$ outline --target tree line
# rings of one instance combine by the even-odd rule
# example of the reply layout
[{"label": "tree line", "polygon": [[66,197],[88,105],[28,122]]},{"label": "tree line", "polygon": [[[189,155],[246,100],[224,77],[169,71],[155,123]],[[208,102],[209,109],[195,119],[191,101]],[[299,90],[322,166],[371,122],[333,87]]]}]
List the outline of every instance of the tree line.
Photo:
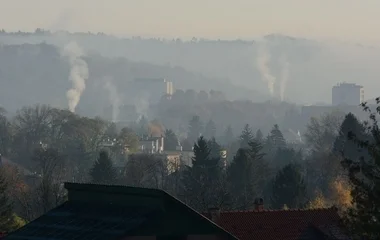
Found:
[{"label": "tree line", "polygon": [[[379,238],[377,231],[379,216],[379,167],[380,133],[376,117],[380,107],[373,111],[363,103],[363,109],[368,112],[370,117],[368,122],[360,122],[353,113],[342,116],[338,114],[327,114],[320,117],[311,119],[303,136],[305,144],[296,144],[285,140],[279,125],[275,125],[266,137],[259,129],[255,131],[247,124],[237,138],[233,136],[231,127],[227,126],[224,137],[218,141],[215,137],[215,125],[211,119],[204,127],[198,116],[194,116],[190,121],[186,138],[182,142],[172,130],[163,128],[157,121],[150,122],[143,118],[134,126],[118,130],[115,126],[100,119],[84,118],[63,110],[54,109],[47,106],[38,106],[21,109],[14,119],[9,120],[1,113],[0,136],[1,157],[10,159],[30,172],[28,179],[23,178],[19,167],[14,168],[2,165],[0,178],[1,228],[11,230],[35,218],[66,200],[66,195],[62,186],[62,181],[87,182],[157,188],[167,191],[200,212],[206,211],[211,207],[218,207],[224,210],[248,210],[254,208],[254,199],[260,197],[264,199],[266,208],[276,209],[291,208],[316,208],[337,206],[349,229],[359,236],[367,236],[370,240]],[[184,164],[180,158],[170,162],[164,155],[137,153],[139,134],[148,134],[155,131],[165,135],[165,150],[173,150],[181,143],[194,153],[190,165]],[[111,139],[113,144],[105,149],[102,143]],[[227,150],[229,156],[225,158],[220,154],[222,149]],[[126,154],[125,146],[134,154]]]}]

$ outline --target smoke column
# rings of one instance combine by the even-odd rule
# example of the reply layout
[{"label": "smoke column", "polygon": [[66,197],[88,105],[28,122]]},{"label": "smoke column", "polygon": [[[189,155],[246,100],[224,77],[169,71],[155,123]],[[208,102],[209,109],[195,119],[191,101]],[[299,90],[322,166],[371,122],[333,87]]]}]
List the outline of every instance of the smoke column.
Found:
[{"label": "smoke column", "polygon": [[62,53],[63,56],[68,58],[71,67],[70,72],[69,80],[72,84],[72,88],[67,91],[66,96],[68,100],[68,104],[70,112],[74,112],[80,100],[82,94],[85,89],[85,82],[89,76],[89,72],[87,64],[82,58],[84,55],[83,51],[76,42],[71,42],[65,46]]},{"label": "smoke column", "polygon": [[108,78],[105,78],[105,82],[104,86],[106,90],[107,89],[109,93],[109,101],[111,102],[112,106],[112,121],[115,122],[118,120],[120,112],[120,108],[121,100],[116,87],[113,83],[111,78],[110,77],[106,77]]},{"label": "smoke column", "polygon": [[287,84],[289,76],[289,67],[290,65],[287,58],[285,54],[284,53],[280,59],[279,58],[281,65],[282,69],[281,70],[281,76],[280,91],[280,95],[281,101],[284,101]]},{"label": "smoke column", "polygon": [[270,56],[266,48],[265,43],[259,45],[257,59],[257,65],[263,80],[267,83],[268,88],[269,92],[273,98],[274,92],[274,87],[276,79],[271,73],[269,68],[268,65],[270,60]]}]

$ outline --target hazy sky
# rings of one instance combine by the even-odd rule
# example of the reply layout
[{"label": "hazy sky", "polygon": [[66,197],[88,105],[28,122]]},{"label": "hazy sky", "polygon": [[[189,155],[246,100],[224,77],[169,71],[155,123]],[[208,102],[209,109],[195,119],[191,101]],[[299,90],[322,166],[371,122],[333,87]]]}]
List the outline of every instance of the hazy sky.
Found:
[{"label": "hazy sky", "polygon": [[26,30],[31,31],[38,27],[48,29],[63,29],[73,31],[101,31],[118,35],[145,35],[177,37],[238,38],[249,38],[270,33],[280,33],[298,36],[327,38],[368,42],[380,41],[380,0],[106,0],[0,0],[0,27],[9,30]]}]

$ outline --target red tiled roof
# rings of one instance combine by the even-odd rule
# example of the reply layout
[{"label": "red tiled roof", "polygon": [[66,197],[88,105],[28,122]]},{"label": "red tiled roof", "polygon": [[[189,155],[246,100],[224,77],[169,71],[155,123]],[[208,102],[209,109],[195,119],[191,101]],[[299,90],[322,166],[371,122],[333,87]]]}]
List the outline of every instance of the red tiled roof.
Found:
[{"label": "red tiled roof", "polygon": [[[252,240],[256,239],[275,240],[290,240],[309,239],[306,235],[310,234],[312,225],[316,230],[321,226],[334,226],[335,229],[339,229],[340,222],[340,218],[335,208],[328,208],[324,209],[302,210],[274,210],[252,211],[239,211],[221,212],[219,220],[216,223],[229,232],[241,240]],[[207,217],[210,218],[209,214],[203,214]],[[336,239],[348,239],[339,237]]]}]

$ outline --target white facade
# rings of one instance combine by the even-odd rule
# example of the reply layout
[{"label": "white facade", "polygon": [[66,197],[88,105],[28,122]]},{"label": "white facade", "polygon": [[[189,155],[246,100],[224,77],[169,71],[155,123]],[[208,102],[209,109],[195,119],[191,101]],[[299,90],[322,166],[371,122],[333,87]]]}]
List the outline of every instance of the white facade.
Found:
[{"label": "white facade", "polygon": [[332,88],[332,105],[336,106],[341,105],[345,105],[356,106],[364,102],[364,90],[362,86],[354,84],[346,83],[340,83]]}]

